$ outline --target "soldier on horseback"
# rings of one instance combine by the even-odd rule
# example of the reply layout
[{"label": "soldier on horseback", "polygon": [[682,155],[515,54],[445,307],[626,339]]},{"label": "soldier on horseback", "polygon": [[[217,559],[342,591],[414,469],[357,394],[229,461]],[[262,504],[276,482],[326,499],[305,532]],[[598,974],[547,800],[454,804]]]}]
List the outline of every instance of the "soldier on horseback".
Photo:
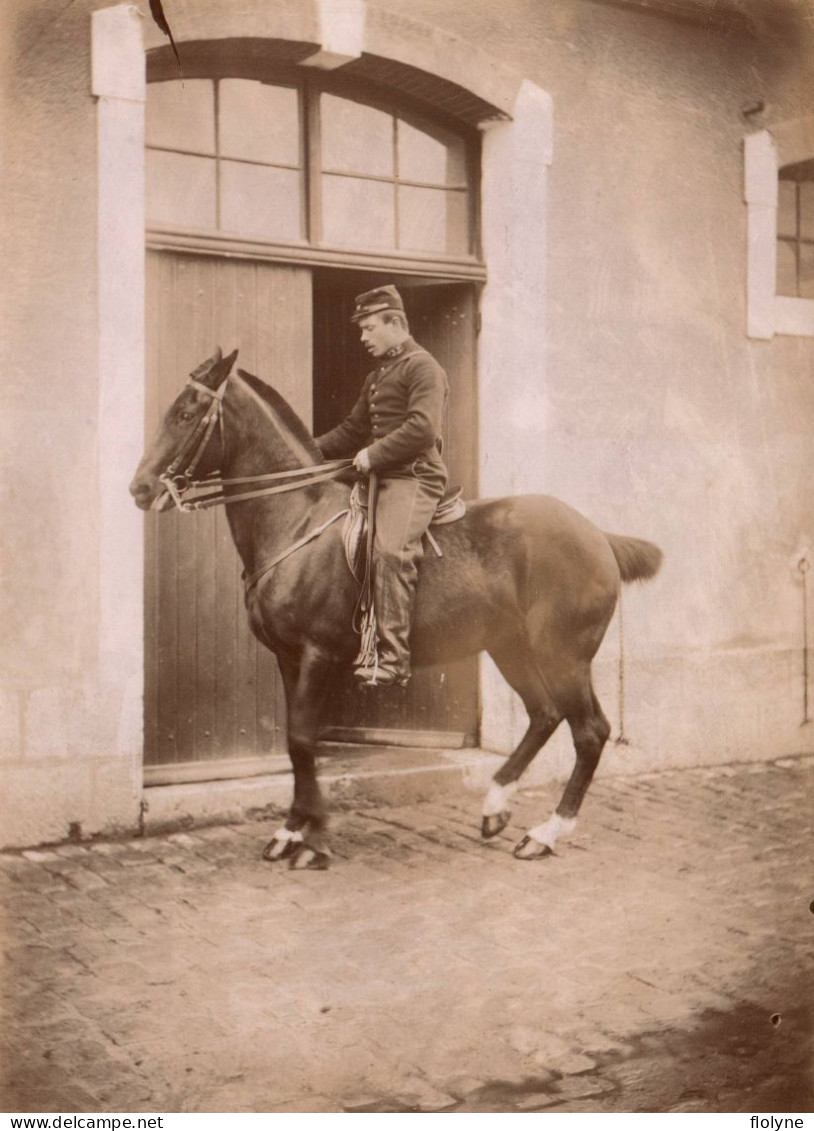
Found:
[{"label": "soldier on horseback", "polygon": [[[295,869],[321,870],[329,866],[325,805],[315,771],[325,695],[337,670],[354,654],[347,627],[360,591],[343,558],[338,520],[349,512],[350,489],[333,481],[352,463],[348,458],[325,465],[311,434],[277,391],[247,371],[232,373],[237,351],[223,357],[221,350],[197,368],[166,413],[156,437],[139,464],[129,489],[141,510],[164,509],[168,501],[186,512],[228,504],[230,529],[246,573],[246,605],[252,632],[277,656],[286,696],[288,747],[294,773],[294,794],[288,818],[263,851],[267,860],[289,859]],[[513,850],[519,859],[532,860],[551,855],[559,837],[570,835],[611,730],[592,685],[591,664],[614,612],[622,583],[654,577],[663,555],[652,542],[603,532],[562,502],[543,494],[475,501],[443,537],[443,564],[427,563],[410,638],[415,666],[441,663],[486,651],[522,702],[530,720],[525,735],[495,775],[483,804],[482,836],[497,837],[510,821],[510,797],[525,770],[564,719],[571,729],[576,758],[559,804],[548,820],[530,829]],[[349,419],[321,441],[327,450],[355,450],[357,467],[382,471],[386,506],[380,540],[380,605],[384,629],[381,656],[394,682],[407,674],[409,626],[420,535],[431,519],[446,476],[437,447],[446,392],[443,370],[409,336],[399,296],[391,287],[358,298],[355,312],[364,340],[380,361]],[[363,675],[375,679],[379,656]]]},{"label": "soldier on horseback", "polygon": [[354,468],[366,477],[375,471],[378,481],[373,554],[374,570],[373,591],[378,637],[377,661],[364,663],[356,668],[356,677],[366,686],[405,684],[410,676],[409,632],[424,536],[446,487],[447,471],[441,455],[441,431],[448,390],[447,375],[434,358],[411,338],[401,296],[394,286],[384,286],[356,297],[352,319],[360,329],[362,343],[379,364],[365,379],[359,399],[345,421],[315,440],[326,459],[354,456]]}]

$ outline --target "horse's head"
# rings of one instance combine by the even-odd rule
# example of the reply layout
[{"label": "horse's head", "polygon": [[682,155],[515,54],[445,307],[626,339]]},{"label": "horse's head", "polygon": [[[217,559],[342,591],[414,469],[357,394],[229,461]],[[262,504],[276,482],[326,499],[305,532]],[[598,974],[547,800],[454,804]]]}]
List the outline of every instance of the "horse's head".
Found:
[{"label": "horse's head", "polygon": [[172,501],[159,478],[169,471],[171,475],[183,475],[194,461],[196,474],[202,477],[215,470],[220,453],[219,435],[209,425],[219,412],[225,384],[237,356],[237,349],[224,358],[219,347],[213,356],[201,364],[190,376],[190,380],[166,412],[156,435],[139,464],[129,489],[139,508],[146,510],[154,506],[161,510]]}]

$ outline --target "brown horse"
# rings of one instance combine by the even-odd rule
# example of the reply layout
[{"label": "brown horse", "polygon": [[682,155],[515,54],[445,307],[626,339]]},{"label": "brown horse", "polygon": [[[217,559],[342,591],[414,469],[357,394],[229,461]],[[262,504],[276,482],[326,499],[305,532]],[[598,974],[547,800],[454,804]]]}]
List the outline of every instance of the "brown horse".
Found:
[{"label": "brown horse", "polygon": [[[263,852],[268,860],[289,857],[292,868],[327,868],[326,811],[314,768],[322,701],[338,666],[352,663],[358,644],[350,625],[360,590],[344,559],[340,522],[330,521],[348,505],[350,486],[334,479],[306,427],[278,393],[242,369],[230,377],[237,351],[223,359],[219,351],[198,369],[167,412],[156,437],[138,467],[129,491],[141,509],[158,508],[183,499],[194,469],[200,480],[220,470],[231,531],[248,580],[247,607],[252,632],[277,656],[286,693],[289,752],[294,773],[294,795],[288,818]],[[487,651],[529,712],[529,726],[519,745],[495,775],[483,806],[482,835],[496,836],[509,822],[508,800],[521,775],[564,718],[569,722],[576,753],[575,764],[557,809],[546,822],[530,830],[513,851],[524,860],[550,855],[559,834],[571,831],[611,730],[591,685],[591,663],[612,616],[622,582],[647,579],[656,574],[663,556],[653,543],[604,533],[563,503],[544,495],[472,501],[464,518],[436,531],[444,556],[427,555],[422,564],[411,642],[415,665],[433,664]]]}]

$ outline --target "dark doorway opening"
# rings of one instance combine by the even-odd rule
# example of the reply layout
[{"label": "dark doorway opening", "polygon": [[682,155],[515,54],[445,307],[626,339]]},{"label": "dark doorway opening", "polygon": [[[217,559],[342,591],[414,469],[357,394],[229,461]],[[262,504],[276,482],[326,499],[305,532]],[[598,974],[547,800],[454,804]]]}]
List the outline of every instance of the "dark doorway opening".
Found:
[{"label": "dark doorway opening", "polygon": [[[436,357],[450,379],[450,404],[444,434],[444,453],[450,472],[450,482],[461,485],[467,498],[477,494],[476,291],[475,284],[318,268],[313,278],[313,410],[315,435],[332,427],[354,406],[371,361],[359,343],[357,330],[350,321],[355,295],[382,284],[395,283],[401,292],[413,337]],[[359,692],[350,672],[333,687],[327,711],[325,738],[347,743],[458,747],[476,744],[478,724],[477,660],[473,658],[415,671],[408,688],[371,692]]]}]

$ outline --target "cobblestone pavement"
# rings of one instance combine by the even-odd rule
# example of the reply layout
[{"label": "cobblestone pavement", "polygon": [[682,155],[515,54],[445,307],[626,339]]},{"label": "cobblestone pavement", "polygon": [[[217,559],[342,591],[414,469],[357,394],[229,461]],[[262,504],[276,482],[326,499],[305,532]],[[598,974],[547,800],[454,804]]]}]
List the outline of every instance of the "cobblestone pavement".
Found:
[{"label": "cobblestone pavement", "polygon": [[402,808],[374,808],[336,816],[332,871],[297,874],[259,859],[270,825],[258,821],[156,837],[0,855],[0,878],[6,915],[4,993],[0,1054],[5,1072],[0,1108],[6,1111],[304,1111],[696,1111],[809,1112],[813,1109],[811,1004],[814,985],[814,880],[809,816],[814,757],[598,781],[590,792],[576,836],[553,859],[522,863],[509,850],[524,829],[549,813],[557,788],[526,790],[506,835],[484,845],[478,835],[479,799],[467,794]]}]

